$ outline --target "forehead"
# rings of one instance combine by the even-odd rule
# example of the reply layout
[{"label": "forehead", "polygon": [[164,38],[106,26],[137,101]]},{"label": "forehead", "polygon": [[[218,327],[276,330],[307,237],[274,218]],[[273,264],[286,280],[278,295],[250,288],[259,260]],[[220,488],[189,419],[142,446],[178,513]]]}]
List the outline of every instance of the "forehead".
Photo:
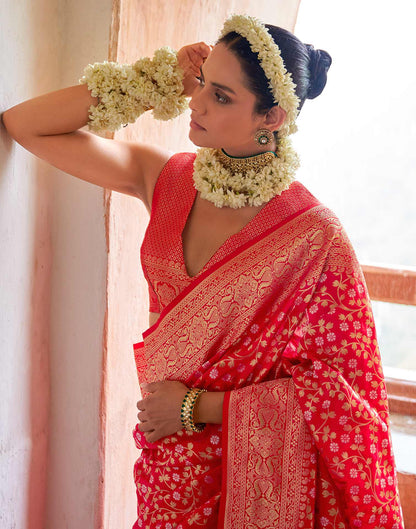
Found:
[{"label": "forehead", "polygon": [[240,63],[235,54],[228,49],[223,43],[215,45],[205,62],[203,66],[204,75],[210,77],[210,81],[224,84],[234,89],[236,88],[245,89],[244,76]]}]

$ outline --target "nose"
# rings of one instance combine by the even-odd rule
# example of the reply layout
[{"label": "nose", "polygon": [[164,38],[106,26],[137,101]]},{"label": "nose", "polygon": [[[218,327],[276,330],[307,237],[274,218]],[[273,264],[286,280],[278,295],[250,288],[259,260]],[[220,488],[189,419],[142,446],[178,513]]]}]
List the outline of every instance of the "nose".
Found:
[{"label": "nose", "polygon": [[206,107],[204,101],[204,87],[198,87],[193,91],[189,105],[189,106],[191,110],[196,112],[200,115],[204,114],[205,112]]}]

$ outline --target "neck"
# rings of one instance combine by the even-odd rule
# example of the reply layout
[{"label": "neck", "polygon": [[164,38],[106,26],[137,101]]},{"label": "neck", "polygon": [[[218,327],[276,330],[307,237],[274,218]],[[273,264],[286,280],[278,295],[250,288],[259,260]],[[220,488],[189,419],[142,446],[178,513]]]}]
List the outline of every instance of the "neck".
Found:
[{"label": "neck", "polygon": [[230,156],[238,158],[253,156],[267,152],[276,152],[276,142],[274,141],[267,146],[267,147],[263,146],[259,146],[253,145],[237,147],[224,147],[223,149],[226,154]]},{"label": "neck", "polygon": [[250,152],[252,153],[241,155],[243,154],[233,154],[227,150],[223,149],[219,149],[227,156],[233,159],[247,159],[252,158],[258,156],[262,154],[272,153],[276,156],[276,152],[271,148],[268,150],[262,150],[258,152]]}]

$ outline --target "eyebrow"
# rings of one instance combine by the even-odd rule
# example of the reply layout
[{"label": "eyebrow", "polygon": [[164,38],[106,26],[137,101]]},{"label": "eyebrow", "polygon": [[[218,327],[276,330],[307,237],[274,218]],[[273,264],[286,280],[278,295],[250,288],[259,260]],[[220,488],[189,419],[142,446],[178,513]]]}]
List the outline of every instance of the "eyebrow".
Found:
[{"label": "eyebrow", "polygon": [[[235,95],[237,95],[234,90],[229,87],[226,86],[219,83],[213,82],[211,82],[212,85],[223,90],[231,93]],[[202,66],[201,65],[200,70],[201,74],[204,79],[204,75],[202,70]]]}]

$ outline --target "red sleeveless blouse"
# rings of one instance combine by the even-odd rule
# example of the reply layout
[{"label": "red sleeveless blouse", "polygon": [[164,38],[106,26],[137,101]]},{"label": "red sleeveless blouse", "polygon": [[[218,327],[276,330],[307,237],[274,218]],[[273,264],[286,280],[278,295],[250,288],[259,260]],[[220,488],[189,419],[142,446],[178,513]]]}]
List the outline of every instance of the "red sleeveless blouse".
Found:
[{"label": "red sleeveless blouse", "polygon": [[[192,178],[195,153],[179,153],[172,156],[161,171],[154,189],[150,219],[141,248],[141,260],[143,271],[149,286],[149,311],[159,313],[172,301],[197,277],[208,268],[228,256],[234,251],[276,223],[276,210],[272,206],[274,200],[269,201],[252,220],[237,233],[227,239],[198,273],[192,277],[188,274],[184,259],[182,234],[197,194]],[[306,190],[299,182],[293,182],[290,187],[290,200],[283,200],[281,215],[290,215],[298,196],[304,194]]]}]

